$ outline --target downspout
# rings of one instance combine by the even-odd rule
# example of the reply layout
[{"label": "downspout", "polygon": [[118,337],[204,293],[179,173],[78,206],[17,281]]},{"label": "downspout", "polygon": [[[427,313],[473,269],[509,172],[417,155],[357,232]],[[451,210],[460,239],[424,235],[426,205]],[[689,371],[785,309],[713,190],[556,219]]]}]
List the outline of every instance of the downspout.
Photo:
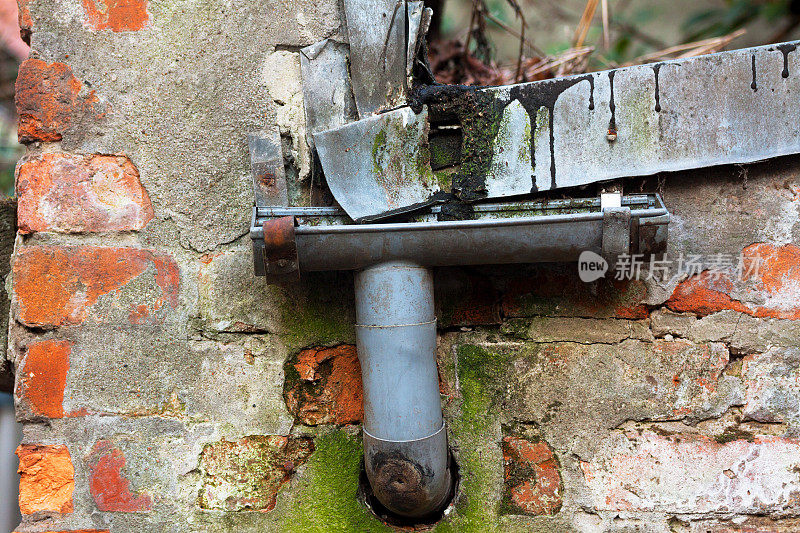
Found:
[{"label": "downspout", "polygon": [[[256,272],[274,281],[291,277],[296,280],[300,271],[355,270],[356,336],[364,390],[364,413],[363,432],[365,467],[372,491],[384,506],[398,515],[414,518],[432,514],[446,505],[452,482],[446,432],[442,415],[436,359],[436,324],[431,266],[575,261],[583,250],[609,257],[626,253],[655,254],[665,249],[669,214],[657,194],[621,198],[622,207],[604,208],[600,199],[487,205],[482,208],[483,220],[437,221],[353,225],[341,209],[307,207],[255,208],[251,232]],[[511,208],[518,209],[518,216],[509,216]],[[582,212],[562,213],[574,209]]]},{"label": "downspout", "polygon": [[442,416],[436,360],[436,322],[433,297],[433,279],[430,269],[408,262],[390,261],[366,268],[355,275],[356,325],[358,357],[361,365],[364,390],[364,413],[363,430],[365,470],[375,496],[392,512],[406,517],[420,517],[440,509],[445,502],[451,488],[451,477],[448,467],[447,438]]}]

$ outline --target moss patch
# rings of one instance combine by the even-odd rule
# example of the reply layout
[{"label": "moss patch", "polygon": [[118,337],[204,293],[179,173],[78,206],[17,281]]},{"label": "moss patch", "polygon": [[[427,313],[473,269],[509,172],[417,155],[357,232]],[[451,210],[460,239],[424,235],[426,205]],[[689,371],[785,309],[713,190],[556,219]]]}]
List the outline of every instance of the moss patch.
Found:
[{"label": "moss patch", "polygon": [[288,348],[292,350],[314,345],[331,345],[355,342],[353,291],[352,274],[333,272],[335,273],[305,273],[302,285],[275,289],[283,293],[278,297],[284,302],[281,310],[284,333],[283,339]]},{"label": "moss patch", "polygon": [[510,353],[491,352],[479,346],[467,344],[457,347],[457,370],[460,386],[461,399],[460,412],[456,411],[450,418],[449,425],[461,470],[461,496],[457,502],[455,514],[437,527],[435,531],[448,532],[494,531],[498,529],[498,501],[502,487],[502,455],[499,444],[500,430],[498,414]]},{"label": "moss patch", "polygon": [[392,532],[392,530],[377,519],[357,500],[358,483],[362,450],[361,440],[347,435],[344,431],[336,430],[318,437],[315,442],[316,449],[308,461],[303,476],[303,485],[295,499],[290,503],[287,515],[279,530],[289,532],[315,532],[348,531]]}]

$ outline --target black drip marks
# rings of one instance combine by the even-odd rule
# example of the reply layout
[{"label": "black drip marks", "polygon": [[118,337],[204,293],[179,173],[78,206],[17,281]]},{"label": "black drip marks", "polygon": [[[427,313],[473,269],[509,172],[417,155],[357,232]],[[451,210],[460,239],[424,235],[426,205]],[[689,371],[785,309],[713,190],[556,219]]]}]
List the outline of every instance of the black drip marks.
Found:
[{"label": "black drip marks", "polygon": [[655,84],[655,106],[654,110],[657,112],[661,112],[660,97],[659,73],[663,63],[657,63],[651,66],[654,72]]},{"label": "black drip marks", "polygon": [[789,77],[788,61],[788,54],[796,50],[798,45],[789,43],[785,43],[776,46],[775,48],[782,53],[783,57],[783,69],[781,75],[784,79]]},{"label": "black drip marks", "polygon": [[752,63],[752,81],[750,86],[753,91],[757,91],[757,81],[756,62],[756,58],[754,53],[751,57]]},{"label": "black drip marks", "polygon": [[[519,100],[527,112],[534,125],[539,108],[544,107],[548,110],[549,128],[551,187],[556,188],[556,166],[554,148],[554,108],[558,99],[564,91],[583,81],[589,81],[590,85],[589,110],[594,110],[594,78],[593,74],[589,74],[574,77],[548,80],[527,84],[512,86],[510,92],[510,101]],[[534,141],[532,137],[531,142],[531,160],[535,169],[535,158]],[[534,182],[535,188],[535,178],[532,178]]]},{"label": "black drip marks", "polygon": [[616,133],[617,128],[616,123],[615,108],[614,85],[614,79],[616,72],[615,70],[608,71],[608,76],[610,88],[610,93],[609,108],[611,113],[611,117],[609,123],[609,133]]}]

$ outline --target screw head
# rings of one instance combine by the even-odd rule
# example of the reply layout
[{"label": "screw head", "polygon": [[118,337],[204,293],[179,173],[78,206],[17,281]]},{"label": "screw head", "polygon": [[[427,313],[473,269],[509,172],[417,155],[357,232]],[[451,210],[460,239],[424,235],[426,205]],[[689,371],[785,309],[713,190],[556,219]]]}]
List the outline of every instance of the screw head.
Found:
[{"label": "screw head", "polygon": [[614,142],[617,138],[617,134],[616,130],[612,129],[609,129],[606,136],[608,142]]}]

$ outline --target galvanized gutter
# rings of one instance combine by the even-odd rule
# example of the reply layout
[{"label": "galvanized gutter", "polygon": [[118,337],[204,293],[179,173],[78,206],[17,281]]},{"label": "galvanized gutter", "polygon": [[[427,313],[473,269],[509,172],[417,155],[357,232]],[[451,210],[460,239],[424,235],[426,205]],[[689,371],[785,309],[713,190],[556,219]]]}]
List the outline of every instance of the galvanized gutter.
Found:
[{"label": "galvanized gutter", "polygon": [[357,225],[341,209],[326,207],[255,207],[251,230],[257,272],[274,281],[297,279],[302,271],[355,270],[356,336],[364,390],[363,440],[366,473],[375,496],[389,510],[401,516],[416,518],[438,511],[445,504],[452,487],[446,429],[442,417],[436,361],[436,323],[431,266],[574,261],[587,249],[610,258],[621,253],[659,253],[665,249],[669,214],[659,195],[634,195],[620,199],[621,207],[604,208],[598,198],[568,200],[507,202],[476,206],[475,220],[439,220],[443,212],[436,207],[416,221]]}]

